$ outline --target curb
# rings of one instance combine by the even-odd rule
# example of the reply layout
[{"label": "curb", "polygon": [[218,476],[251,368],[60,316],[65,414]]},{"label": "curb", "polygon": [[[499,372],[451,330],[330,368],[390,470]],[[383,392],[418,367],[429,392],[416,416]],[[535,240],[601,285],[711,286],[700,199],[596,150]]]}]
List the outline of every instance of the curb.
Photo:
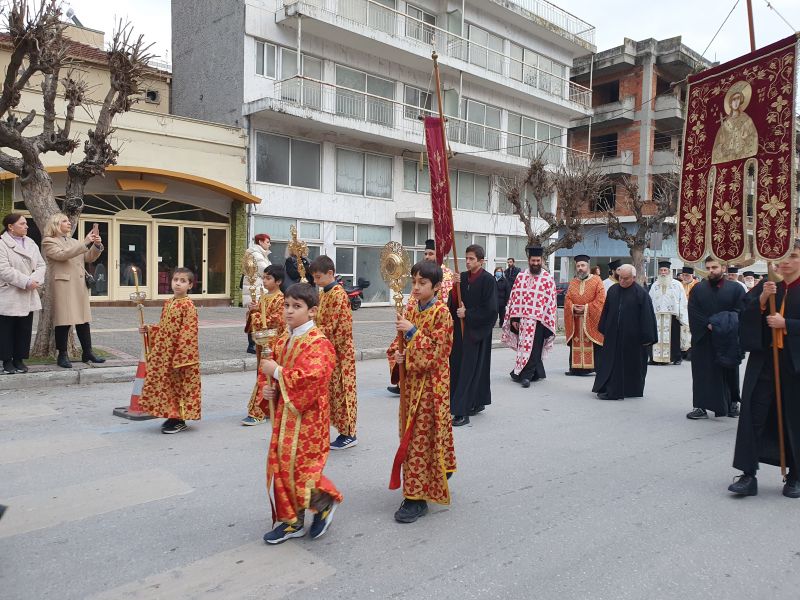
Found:
[{"label": "curb", "polygon": [[[113,367],[96,367],[72,370],[44,371],[22,374],[0,376],[0,391],[54,387],[69,385],[89,385],[94,384],[134,382],[137,365]],[[214,360],[201,362],[200,370],[202,375],[255,371],[256,360],[253,356],[241,359],[232,359]],[[356,361],[386,359],[386,351],[383,347],[359,350],[355,352]],[[505,347],[501,341],[495,339],[492,343],[492,349]],[[564,343],[563,336],[558,336],[556,342]]]}]

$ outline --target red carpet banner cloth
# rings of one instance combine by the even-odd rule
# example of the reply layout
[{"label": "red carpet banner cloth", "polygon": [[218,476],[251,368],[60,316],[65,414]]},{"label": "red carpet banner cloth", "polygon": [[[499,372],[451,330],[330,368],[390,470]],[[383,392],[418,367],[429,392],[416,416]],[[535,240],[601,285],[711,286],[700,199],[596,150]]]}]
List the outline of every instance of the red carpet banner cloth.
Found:
[{"label": "red carpet banner cloth", "polygon": [[[795,124],[794,115],[797,48],[797,36],[793,36],[689,78],[687,113],[684,136],[684,151],[678,214],[678,249],[683,262],[696,263],[710,254],[725,262],[736,262],[751,257],[778,261],[790,252],[796,203],[795,168]],[[751,244],[748,232],[753,236]]]},{"label": "red carpet banner cloth", "polygon": [[426,117],[424,122],[431,186],[432,217],[438,264],[443,264],[445,256],[451,251],[453,244],[453,229],[449,190],[443,136],[443,124],[441,119],[437,117]]}]

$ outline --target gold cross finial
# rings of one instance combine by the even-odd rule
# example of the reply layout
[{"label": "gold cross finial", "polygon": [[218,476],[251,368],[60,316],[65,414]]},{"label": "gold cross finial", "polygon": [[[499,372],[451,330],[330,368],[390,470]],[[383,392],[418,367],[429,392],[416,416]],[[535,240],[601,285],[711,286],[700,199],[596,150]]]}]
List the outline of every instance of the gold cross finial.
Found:
[{"label": "gold cross finial", "polygon": [[308,247],[306,242],[298,239],[297,230],[296,226],[292,225],[290,231],[291,239],[287,247],[290,255],[295,257],[297,261],[297,267],[301,280],[305,279],[306,273],[302,259],[308,255]]}]

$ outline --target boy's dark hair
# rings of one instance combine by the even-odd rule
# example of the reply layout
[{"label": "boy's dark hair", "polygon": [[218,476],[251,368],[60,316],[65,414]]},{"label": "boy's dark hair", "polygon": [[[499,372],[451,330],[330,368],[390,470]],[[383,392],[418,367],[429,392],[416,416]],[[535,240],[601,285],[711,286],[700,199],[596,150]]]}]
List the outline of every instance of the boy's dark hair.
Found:
[{"label": "boy's dark hair", "polygon": [[283,282],[285,278],[285,270],[283,266],[277,265],[270,265],[264,269],[264,273],[269,275],[273,277],[276,282]]},{"label": "boy's dark hair", "polygon": [[177,274],[183,274],[187,275],[187,278],[191,284],[194,284],[196,280],[193,271],[185,267],[176,267],[172,272],[170,279],[171,279]]},{"label": "boy's dark hair", "polygon": [[443,280],[443,273],[441,267],[432,261],[426,260],[422,260],[413,265],[411,269],[411,277],[417,275],[421,278],[429,280],[434,287]]},{"label": "boy's dark hair", "polygon": [[466,247],[465,255],[470,252],[475,254],[476,258],[479,260],[485,260],[485,251],[483,247],[477,244],[473,244]]},{"label": "boy's dark hair", "polygon": [[325,274],[329,272],[335,272],[335,265],[332,259],[326,255],[321,255],[312,261],[309,267],[309,272],[313,274],[316,273]]},{"label": "boy's dark hair", "polygon": [[302,301],[306,304],[309,309],[318,306],[319,299],[319,295],[316,287],[304,282],[291,285],[284,294],[284,297]]}]

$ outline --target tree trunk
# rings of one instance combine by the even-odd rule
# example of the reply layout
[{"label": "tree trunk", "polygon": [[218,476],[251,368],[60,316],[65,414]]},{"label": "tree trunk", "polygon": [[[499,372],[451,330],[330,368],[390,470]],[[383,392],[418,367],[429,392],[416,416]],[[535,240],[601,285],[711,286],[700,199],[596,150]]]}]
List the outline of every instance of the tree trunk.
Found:
[{"label": "tree trunk", "polygon": [[645,284],[647,280],[647,273],[645,272],[644,261],[644,253],[645,245],[637,243],[630,249],[630,253],[634,267],[637,273],[637,282],[641,284]]},{"label": "tree trunk", "polygon": [[[61,211],[54,199],[52,181],[49,174],[42,167],[33,170],[19,179],[24,202],[43,236],[51,216]],[[40,289],[41,293],[42,309],[39,314],[36,335],[31,352],[32,356],[42,358],[55,358],[57,352],[55,346],[53,308],[52,298],[49,292],[49,287],[46,283]],[[68,351],[71,356],[76,356],[76,347],[73,329],[70,333],[68,341]]]}]

